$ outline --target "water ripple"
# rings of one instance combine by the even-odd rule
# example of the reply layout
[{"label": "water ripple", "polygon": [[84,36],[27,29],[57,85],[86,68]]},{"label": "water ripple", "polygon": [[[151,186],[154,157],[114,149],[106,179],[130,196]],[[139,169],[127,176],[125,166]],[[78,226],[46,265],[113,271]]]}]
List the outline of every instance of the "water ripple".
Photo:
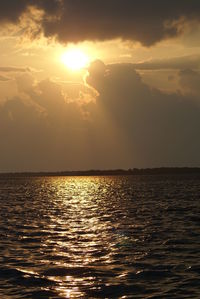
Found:
[{"label": "water ripple", "polygon": [[200,179],[195,177],[139,176],[115,177],[67,177],[17,178],[0,178],[0,298],[6,298],[147,298],[200,298],[199,280],[200,268],[200,226]]}]

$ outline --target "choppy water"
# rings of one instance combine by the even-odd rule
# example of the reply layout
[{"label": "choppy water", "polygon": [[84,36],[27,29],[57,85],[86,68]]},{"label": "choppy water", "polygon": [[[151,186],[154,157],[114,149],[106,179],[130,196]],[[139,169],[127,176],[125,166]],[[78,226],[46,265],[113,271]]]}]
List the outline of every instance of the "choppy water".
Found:
[{"label": "choppy water", "polygon": [[0,179],[0,298],[132,298],[200,298],[200,178],[190,177],[128,176],[130,177],[66,177],[20,178]]}]

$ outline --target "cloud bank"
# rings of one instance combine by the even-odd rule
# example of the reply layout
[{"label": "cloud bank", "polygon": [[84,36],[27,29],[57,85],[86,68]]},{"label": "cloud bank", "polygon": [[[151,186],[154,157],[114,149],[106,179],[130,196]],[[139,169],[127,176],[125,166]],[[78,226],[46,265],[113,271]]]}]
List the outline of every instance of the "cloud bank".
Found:
[{"label": "cloud bank", "polygon": [[[180,72],[180,83],[186,87],[185,80],[189,83],[184,93],[175,93],[167,94],[145,84],[132,65],[115,64],[106,66],[102,61],[96,61],[91,65],[87,79],[88,86],[79,85],[75,94],[71,85],[64,86],[48,79],[36,82],[30,73],[19,74],[15,80],[17,91],[16,96],[8,97],[0,106],[0,129],[1,151],[0,159],[1,171],[26,171],[82,169],[101,168],[156,167],[165,166],[200,166],[200,141],[199,137],[200,119],[199,91],[198,87],[199,73],[187,70]],[[196,87],[195,93],[190,91]]]},{"label": "cloud bank", "polygon": [[200,18],[200,2],[197,0],[179,0],[171,1],[149,0],[90,0],[9,0],[0,2],[0,21],[16,23],[19,19],[26,11],[28,7],[33,6],[43,11],[43,17],[40,21],[40,25],[46,37],[56,36],[58,40],[65,43],[70,42],[77,42],[87,40],[106,40],[120,38],[127,40],[133,40],[141,42],[144,46],[149,46],[163,39],[176,36],[184,30],[184,23],[190,21],[195,21],[199,22]]},{"label": "cloud bank", "polygon": [[186,55],[188,56],[174,57],[162,59],[157,59],[146,61],[139,63],[133,64],[134,68],[138,70],[152,70],[171,69],[175,70],[186,69],[200,69],[200,55]]}]

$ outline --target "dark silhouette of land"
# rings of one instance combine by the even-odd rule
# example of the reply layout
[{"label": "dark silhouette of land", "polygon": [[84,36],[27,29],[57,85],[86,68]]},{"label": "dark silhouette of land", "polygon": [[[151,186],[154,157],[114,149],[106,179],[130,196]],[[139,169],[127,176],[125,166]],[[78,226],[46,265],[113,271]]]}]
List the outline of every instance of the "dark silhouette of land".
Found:
[{"label": "dark silhouette of land", "polygon": [[126,170],[122,169],[108,170],[89,170],[73,171],[69,171],[47,172],[20,172],[4,173],[0,173],[0,177],[4,177],[4,176],[8,177],[12,176],[27,177],[32,176],[30,177],[39,176],[104,176],[137,175],[191,175],[189,174],[196,175],[200,175],[200,167],[162,167],[158,168],[145,168],[141,169],[135,168]]}]

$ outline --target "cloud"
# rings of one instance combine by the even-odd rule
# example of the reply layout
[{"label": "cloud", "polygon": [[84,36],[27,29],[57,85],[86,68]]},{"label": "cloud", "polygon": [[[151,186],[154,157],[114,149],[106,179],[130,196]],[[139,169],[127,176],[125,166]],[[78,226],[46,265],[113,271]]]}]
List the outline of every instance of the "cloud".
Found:
[{"label": "cloud", "polygon": [[200,19],[200,3],[194,0],[189,1],[185,0],[177,0],[172,3],[169,1],[150,0],[152,1],[140,0],[142,1],[124,0],[97,1],[91,0],[84,1],[80,0],[70,0],[64,2],[61,16],[59,20],[44,21],[43,26],[46,36],[56,35],[60,41],[65,42],[71,41],[75,42],[87,40],[105,40],[117,38],[121,38],[125,40],[136,40],[147,46],[151,45],[167,37],[172,37],[177,35],[181,29],[178,25],[179,18],[184,17],[190,19]]},{"label": "cloud", "polygon": [[[167,166],[172,165],[200,165],[199,155],[200,143],[198,136],[198,132],[200,125],[200,108],[196,103],[196,101],[191,92],[186,95],[178,93],[167,94],[156,89],[151,88],[143,82],[141,78],[132,65],[108,65],[104,72],[98,72],[98,76],[93,70],[95,64],[91,69],[87,82],[96,88],[99,93],[97,104],[101,106],[112,118],[123,133],[124,140],[126,140],[129,152],[124,153],[129,161],[129,165],[134,165],[138,167],[157,166],[163,165]],[[192,80],[197,78],[197,74],[193,74],[190,86],[196,84]]]},{"label": "cloud", "polygon": [[0,4],[0,21],[3,22],[17,22],[22,13],[26,10],[27,2],[26,0],[22,0],[20,1],[16,0],[12,0],[10,1],[1,1]]},{"label": "cloud", "polygon": [[6,67],[0,66],[0,72],[29,72],[30,70],[30,68],[26,67],[19,67],[5,66]]},{"label": "cloud", "polygon": [[182,88],[184,92],[198,96],[200,96],[200,73],[196,71],[189,69],[184,69],[186,70],[181,70],[179,73],[179,81]]},{"label": "cloud", "polygon": [[[161,166],[195,166],[200,165],[199,153],[200,149],[199,131],[200,123],[200,107],[196,100],[196,96],[188,90],[187,93],[164,93],[155,88],[151,88],[143,82],[141,77],[131,64],[127,65],[121,64],[106,65],[101,61],[95,61],[88,70],[87,83],[90,87],[80,85],[72,86],[55,83],[48,79],[38,82],[27,73],[16,77],[17,95],[8,98],[0,107],[0,129],[1,151],[0,159],[1,171],[50,170],[105,168],[152,167]],[[191,77],[191,84],[195,84],[198,74],[187,71],[180,73],[181,79]]]},{"label": "cloud", "polygon": [[19,0],[21,1],[15,0],[8,0],[6,1],[1,1],[0,4],[0,22],[8,22],[15,23],[19,22],[20,17],[26,12],[28,7],[33,6],[37,8],[43,9],[47,14],[54,14],[56,11],[59,5],[60,0]]},{"label": "cloud", "polygon": [[0,81],[9,81],[10,79],[6,77],[0,75]]},{"label": "cloud", "polygon": [[186,56],[176,57],[161,59],[157,59],[134,64],[132,65],[136,68],[134,69],[143,70],[152,70],[171,69],[177,69],[177,70],[190,68],[191,69],[199,69],[200,67],[200,55],[188,55]]},{"label": "cloud", "polygon": [[199,21],[200,17],[200,2],[195,0],[185,0],[167,1],[153,0],[149,1],[143,0],[100,0],[64,0],[40,0],[36,1],[32,0],[21,0],[20,3],[16,0],[8,0],[0,2],[0,20],[6,22],[17,22],[22,14],[26,11],[27,7],[31,5],[43,10],[44,14],[41,23],[44,33],[48,37],[56,36],[58,40],[65,43],[70,42],[77,42],[87,40],[106,40],[120,38],[127,40],[136,40],[147,46],[149,46],[163,39],[176,36],[182,32],[184,27],[184,23],[191,20],[195,20]]}]

